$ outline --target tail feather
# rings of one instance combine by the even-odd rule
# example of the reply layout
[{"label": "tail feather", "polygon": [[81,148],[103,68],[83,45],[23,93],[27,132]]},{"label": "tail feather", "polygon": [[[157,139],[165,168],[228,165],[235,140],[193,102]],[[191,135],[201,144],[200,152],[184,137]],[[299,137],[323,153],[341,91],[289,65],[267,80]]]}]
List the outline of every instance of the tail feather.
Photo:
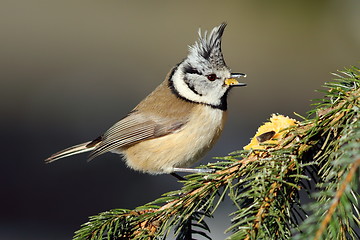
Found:
[{"label": "tail feather", "polygon": [[45,159],[46,164],[47,163],[50,163],[60,159],[63,158],[74,155],[82,153],[92,151],[94,148],[95,150],[96,145],[91,146],[87,147],[92,141],[91,141],[70,147],[56,153],[50,156],[49,158]]}]

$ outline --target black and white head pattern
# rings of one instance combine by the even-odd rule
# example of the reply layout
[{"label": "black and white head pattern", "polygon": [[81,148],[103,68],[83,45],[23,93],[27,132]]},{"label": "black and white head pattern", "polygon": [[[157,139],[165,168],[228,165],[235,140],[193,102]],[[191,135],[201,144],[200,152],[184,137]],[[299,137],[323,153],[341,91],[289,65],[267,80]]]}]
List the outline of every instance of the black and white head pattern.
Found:
[{"label": "black and white head pattern", "polygon": [[203,35],[199,29],[199,39],[195,44],[189,47],[189,53],[186,59],[178,65],[178,67],[174,70],[169,83],[174,92],[180,97],[188,101],[208,105],[215,108],[226,110],[226,99],[229,86],[224,83],[225,80],[231,76],[230,69],[226,66],[221,49],[221,40],[226,24],[224,23],[219,26],[214,28],[209,35],[206,31]]}]

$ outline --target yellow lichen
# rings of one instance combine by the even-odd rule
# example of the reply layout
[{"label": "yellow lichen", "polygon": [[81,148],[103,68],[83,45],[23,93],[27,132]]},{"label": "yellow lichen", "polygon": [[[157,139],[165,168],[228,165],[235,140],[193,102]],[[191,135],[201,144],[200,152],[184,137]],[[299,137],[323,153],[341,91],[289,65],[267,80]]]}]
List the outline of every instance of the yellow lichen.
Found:
[{"label": "yellow lichen", "polygon": [[287,131],[281,131],[292,126],[295,126],[297,123],[297,121],[286,116],[273,114],[269,122],[264,123],[263,125],[259,127],[255,135],[252,139],[250,143],[244,147],[245,150],[256,149],[265,149],[266,147],[267,146],[263,144],[277,144],[282,137],[283,137],[286,132]]}]

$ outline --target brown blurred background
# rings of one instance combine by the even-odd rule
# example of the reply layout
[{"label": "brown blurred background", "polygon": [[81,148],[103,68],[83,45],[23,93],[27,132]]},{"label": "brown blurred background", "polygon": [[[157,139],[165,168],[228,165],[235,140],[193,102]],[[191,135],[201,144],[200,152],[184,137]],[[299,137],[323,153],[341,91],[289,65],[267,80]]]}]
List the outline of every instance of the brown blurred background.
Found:
[{"label": "brown blurred background", "polygon": [[[360,2],[356,0],[333,1],[185,1],[177,2],[163,1],[70,1],[0,0],[0,7],[0,130],[1,134],[0,207],[0,239],[70,239],[74,231],[92,215],[114,208],[133,208],[153,200],[162,194],[181,187],[170,175],[152,176],[138,173],[126,168],[118,155],[106,154],[89,163],[86,162],[86,153],[45,166],[43,159],[63,148],[95,138],[126,114],[161,82],[170,68],[182,60],[187,54],[187,46],[193,44],[197,37],[198,27],[208,30],[224,21],[228,23],[223,40],[223,50],[226,62],[234,71],[247,73],[247,87],[233,90],[229,100],[229,120],[224,133],[216,146],[202,162],[214,161],[211,157],[225,155],[244,146],[260,124],[273,113],[280,113],[294,117],[293,111],[303,115],[310,109],[310,100],[322,96],[314,90],[319,89],[323,83],[334,78],[330,73],[351,65],[359,65],[360,55]],[[232,210],[230,202],[226,202],[210,222],[214,239],[223,239],[223,231],[231,224],[228,215]]]}]

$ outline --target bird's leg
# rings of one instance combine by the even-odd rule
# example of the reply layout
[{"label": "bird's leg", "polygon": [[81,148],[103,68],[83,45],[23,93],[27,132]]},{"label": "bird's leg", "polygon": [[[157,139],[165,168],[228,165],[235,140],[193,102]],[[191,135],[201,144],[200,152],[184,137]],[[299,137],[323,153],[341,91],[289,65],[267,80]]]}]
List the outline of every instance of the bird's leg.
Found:
[{"label": "bird's leg", "polygon": [[177,172],[195,173],[212,173],[216,170],[212,169],[208,169],[192,168],[173,168],[173,172],[170,173],[170,174],[178,179],[178,180],[182,181],[187,180],[187,179],[183,177],[176,173]]},{"label": "bird's leg", "polygon": [[196,173],[212,173],[216,170],[212,169],[208,169],[194,168],[173,168],[173,172],[179,172]]}]

